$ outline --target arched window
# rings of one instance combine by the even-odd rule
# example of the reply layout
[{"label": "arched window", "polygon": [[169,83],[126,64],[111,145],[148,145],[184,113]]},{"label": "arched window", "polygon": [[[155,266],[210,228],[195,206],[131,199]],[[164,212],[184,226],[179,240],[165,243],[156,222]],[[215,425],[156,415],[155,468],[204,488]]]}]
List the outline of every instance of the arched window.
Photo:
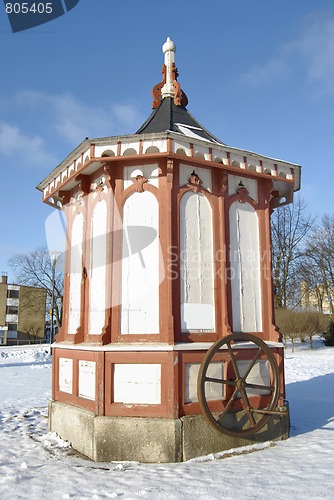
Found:
[{"label": "arched window", "polygon": [[212,210],[208,199],[201,193],[186,192],[181,199],[180,206],[180,275],[181,297],[181,331],[214,331],[215,327],[214,292],[213,250]]},{"label": "arched window", "polygon": [[258,216],[253,206],[248,203],[241,203],[237,201],[231,204],[229,215],[230,227],[230,279],[232,295],[232,324],[233,332],[258,332],[262,330],[261,283]]},{"label": "arched window", "polygon": [[83,232],[83,215],[81,213],[76,215],[72,225],[71,238],[70,261],[70,276],[69,299],[69,314],[68,333],[75,334],[78,327],[80,327],[81,297],[82,266],[82,254]]},{"label": "arched window", "polygon": [[123,206],[123,225],[121,297],[121,334],[159,334],[159,285],[161,278],[159,267],[160,249],[158,234],[158,224],[159,216],[158,201],[152,193],[146,191],[142,193],[134,193],[128,197]]},{"label": "arched window", "polygon": [[102,200],[95,205],[92,216],[90,248],[90,273],[89,308],[88,334],[101,334],[105,321],[106,299],[106,265],[107,267],[106,255],[107,210],[106,201]]}]

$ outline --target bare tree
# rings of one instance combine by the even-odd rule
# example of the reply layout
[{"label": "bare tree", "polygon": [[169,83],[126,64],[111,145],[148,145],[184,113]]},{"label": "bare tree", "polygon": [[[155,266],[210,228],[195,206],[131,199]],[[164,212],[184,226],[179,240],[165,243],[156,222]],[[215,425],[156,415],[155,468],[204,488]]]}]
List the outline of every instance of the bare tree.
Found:
[{"label": "bare tree", "polygon": [[9,260],[9,264],[14,272],[18,284],[44,288],[47,292],[47,307],[52,309],[52,290],[54,290],[54,317],[58,326],[61,326],[62,316],[63,286],[63,273],[59,268],[59,266],[55,266],[54,281],[53,280],[53,265],[46,247],[42,247],[27,253],[17,254],[13,255]]},{"label": "bare tree", "polygon": [[304,250],[305,238],[310,232],[314,225],[315,219],[307,212],[305,203],[301,198],[297,198],[295,203],[278,208],[274,212],[271,219],[272,235],[272,253],[273,279],[275,291],[275,307],[296,307],[300,302],[300,285],[299,264],[305,254]]},{"label": "bare tree", "polygon": [[318,289],[319,304],[321,300],[321,310],[325,300],[329,302],[330,311],[333,316],[334,312],[333,302],[334,282],[334,216],[326,215],[322,217],[321,224],[312,232],[307,240],[306,249],[306,253],[309,271],[304,271],[304,279],[314,294]]},{"label": "bare tree", "polygon": [[328,286],[324,285],[324,279],[323,272],[321,268],[321,265],[316,257],[308,247],[308,242],[306,242],[305,254],[298,267],[301,281],[301,305],[303,309],[314,310],[321,312],[327,312],[325,306],[328,301]]}]

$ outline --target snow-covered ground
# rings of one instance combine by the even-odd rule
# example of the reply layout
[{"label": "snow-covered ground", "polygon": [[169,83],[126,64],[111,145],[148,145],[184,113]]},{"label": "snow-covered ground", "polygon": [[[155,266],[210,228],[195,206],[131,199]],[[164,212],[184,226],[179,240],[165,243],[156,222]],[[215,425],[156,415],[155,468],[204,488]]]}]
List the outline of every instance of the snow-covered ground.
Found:
[{"label": "snow-covered ground", "polygon": [[51,361],[47,347],[0,349],[0,500],[27,499],[96,499],[111,498],[190,499],[197,498],[222,499],[256,499],[260,498],[309,499],[334,498],[334,347],[325,347],[319,340],[311,352],[305,344],[298,345],[294,354],[289,347],[286,351],[286,370],[287,392],[291,413],[291,437],[286,441],[265,444],[247,449],[249,453],[225,454],[205,457],[180,464],[142,464],[137,462],[115,463],[96,463],[78,456],[56,436],[47,432],[47,402],[50,397],[51,375]]}]

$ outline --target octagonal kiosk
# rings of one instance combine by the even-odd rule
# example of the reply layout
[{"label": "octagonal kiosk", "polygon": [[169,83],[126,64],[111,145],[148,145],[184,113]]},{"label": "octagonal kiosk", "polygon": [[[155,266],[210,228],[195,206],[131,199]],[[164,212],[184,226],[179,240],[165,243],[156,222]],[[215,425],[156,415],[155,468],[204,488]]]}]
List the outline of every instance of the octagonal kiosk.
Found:
[{"label": "octagonal kiosk", "polygon": [[63,324],[53,348],[53,371],[52,400],[49,407],[49,428],[71,443],[74,448],[94,460],[135,460],[147,462],[180,461],[256,441],[285,438],[288,432],[288,415],[284,384],[283,345],[274,321],[270,245],[270,213],[275,207],[292,201],[294,191],[299,189],[300,169],[297,165],[226,145],[211,134],[187,111],[187,98],[180,86],[174,60],[175,44],[168,38],[163,47],[162,81],[153,88],[153,112],[135,134],[85,140],[39,184],[45,202],[62,211],[66,220],[66,238]]}]

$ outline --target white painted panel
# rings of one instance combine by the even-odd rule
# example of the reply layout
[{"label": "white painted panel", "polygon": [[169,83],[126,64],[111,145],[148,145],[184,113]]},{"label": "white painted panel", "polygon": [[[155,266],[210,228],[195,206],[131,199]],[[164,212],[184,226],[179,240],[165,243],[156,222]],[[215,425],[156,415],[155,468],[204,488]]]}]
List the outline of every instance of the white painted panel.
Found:
[{"label": "white painted panel", "polygon": [[[262,385],[266,386],[270,386],[270,366],[269,361],[265,360],[261,360],[256,362],[246,379],[247,383]],[[245,360],[241,361],[237,361],[237,365],[241,376],[245,375],[249,366],[250,366],[251,360]],[[270,394],[270,390],[256,389],[248,388],[246,393],[250,396],[257,395],[266,395]]]},{"label": "white painted panel", "polygon": [[116,156],[117,152],[117,144],[111,144],[111,143],[109,144],[95,145],[95,151],[94,155],[96,158],[102,156],[102,154],[106,152],[107,151],[112,151]]},{"label": "white painted panel", "polygon": [[126,201],[123,208],[123,238],[122,261],[121,334],[159,334],[159,284],[163,278],[163,270],[159,275],[159,257],[161,252],[158,235],[158,221],[159,213],[157,200],[153,194],[147,191],[142,193],[133,193]]},{"label": "white painted panel", "polygon": [[213,304],[187,303],[181,303],[182,329],[189,330],[193,330],[195,329],[200,330],[205,329],[214,330],[215,326],[215,313]]},{"label": "white painted panel", "polygon": [[146,165],[126,167],[123,169],[124,189],[127,189],[128,187],[133,185],[132,179],[136,177],[137,175],[141,175],[145,177],[151,185],[158,187],[158,181],[159,171],[157,163],[152,165]]},{"label": "white painted panel", "polygon": [[83,154],[84,162],[85,162],[90,159],[90,146]]},{"label": "white painted panel", "polygon": [[[191,156],[192,152],[191,154],[190,144],[188,141],[182,142],[178,142],[174,140],[173,141],[173,151],[178,154],[183,154],[186,156]],[[179,152],[182,151],[182,153]]]},{"label": "white painted panel", "polygon": [[125,142],[121,144],[121,156],[125,154],[123,153],[128,149],[134,149],[136,152],[136,154],[139,154],[139,141],[135,141],[137,142]]},{"label": "white painted panel", "polygon": [[230,211],[230,257],[231,275],[233,332],[258,332],[262,330],[262,310],[261,297],[260,264],[259,236],[258,219],[257,213],[251,205],[247,203],[234,202],[231,206]]},{"label": "white painted panel", "polygon": [[234,175],[229,174],[231,175],[228,175],[228,186],[229,194],[230,196],[236,193],[238,188],[240,188],[239,183],[242,182],[245,187],[248,191],[249,192],[248,196],[252,198],[253,200],[257,202],[258,200],[258,189],[257,180]]},{"label": "white painted panel", "polygon": [[[197,382],[200,363],[187,363],[185,367],[185,403],[196,402],[198,401],[197,390]],[[214,400],[221,400],[225,399],[225,385],[216,383],[209,382],[205,384],[205,393],[207,401]],[[209,365],[207,372],[207,376],[212,378],[223,379],[224,362],[214,362]]]},{"label": "white painted panel", "polygon": [[231,164],[234,162],[238,162],[243,168],[244,164],[244,157],[235,153],[231,152],[230,156],[230,160]]},{"label": "white painted panel", "polygon": [[165,139],[155,139],[151,140],[144,140],[143,143],[143,148],[144,154],[148,148],[151,147],[157,147],[159,150],[159,152],[166,152],[167,150],[167,140]]},{"label": "white painted panel", "polygon": [[82,266],[82,251],[83,229],[83,215],[81,214],[76,215],[72,227],[70,261],[70,276],[69,299],[69,318],[68,333],[75,334],[77,329],[80,325],[81,294]]},{"label": "white painted panel", "polygon": [[263,173],[264,172],[268,174],[275,175],[275,169],[274,164],[266,160],[264,160],[262,164],[263,169]]},{"label": "white painted panel", "polygon": [[72,359],[64,358],[59,358],[59,390],[67,393],[72,394],[73,376],[73,361]]},{"label": "white painted panel", "polygon": [[214,297],[213,254],[212,211],[210,204],[206,197],[200,193],[187,192],[181,199],[180,208],[180,269],[181,301],[181,323],[182,331],[195,330],[199,331],[206,330],[213,331],[215,323]]},{"label": "white painted panel", "polygon": [[79,396],[86,399],[95,400],[96,396],[95,392],[96,382],[96,363],[92,361],[79,360],[79,378],[78,382],[79,386],[78,388]]},{"label": "white painted panel", "polygon": [[212,185],[211,170],[209,169],[195,167],[181,164],[179,172],[179,181],[181,187],[188,184],[188,181],[190,177],[192,172],[195,170],[196,173],[200,178],[202,182],[202,187],[206,189],[210,192],[212,191]]},{"label": "white painted panel", "polygon": [[161,364],[114,364],[114,402],[117,402],[127,404],[161,404]]},{"label": "white painted panel", "polygon": [[89,314],[88,334],[101,334],[103,328],[105,323],[106,295],[106,242],[107,220],[107,205],[105,201],[101,200],[95,206],[92,217],[91,240],[90,287]]}]

